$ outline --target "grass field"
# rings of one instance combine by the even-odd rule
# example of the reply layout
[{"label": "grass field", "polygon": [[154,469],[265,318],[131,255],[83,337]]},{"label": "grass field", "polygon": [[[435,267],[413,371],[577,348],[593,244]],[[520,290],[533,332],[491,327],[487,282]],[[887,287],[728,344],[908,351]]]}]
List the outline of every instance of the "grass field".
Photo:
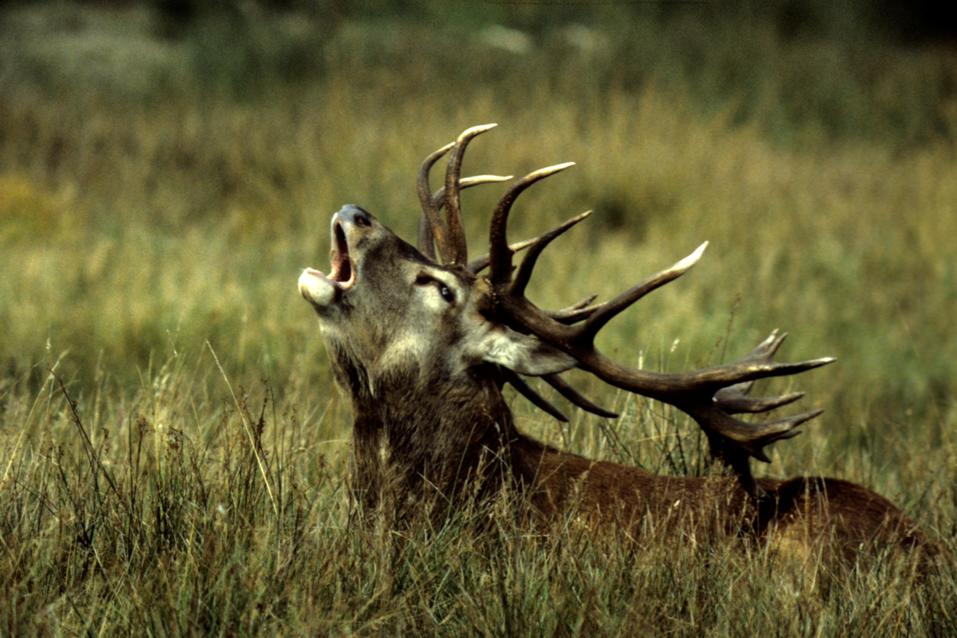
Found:
[{"label": "grass field", "polygon": [[[0,564],[0,635],[336,634],[383,635],[953,635],[957,630],[957,574],[944,572],[920,584],[888,556],[843,572],[821,563],[784,564],[765,552],[650,536],[639,545],[571,526],[561,538],[530,538],[500,515],[497,529],[477,534],[465,513],[441,530],[418,530],[401,546],[348,527],[345,486],[350,420],[348,404],[333,387],[313,314],[295,290],[302,266],[327,267],[329,214],[347,201],[362,204],[406,238],[415,236],[414,174],[423,156],[471,124],[497,120],[501,127],[473,145],[466,172],[518,173],[569,159],[579,166],[524,196],[513,223],[515,235],[529,235],[586,208],[597,213],[543,260],[532,295],[553,307],[595,292],[605,297],[710,241],[707,256],[693,271],[608,326],[602,347],[632,365],[678,370],[729,359],[748,350],[775,327],[791,331],[786,358],[838,355],[840,362],[792,382],[827,412],[799,437],[775,447],[766,475],[822,474],[862,482],[894,500],[953,552],[957,551],[957,351],[952,322],[957,313],[957,52],[941,45],[905,48],[836,26],[830,37],[785,37],[767,20],[714,20],[712,15],[618,15],[613,5],[553,18],[547,27],[534,28],[534,8],[491,6],[474,15],[343,18],[246,10],[198,19],[179,33],[146,8],[109,10],[55,3],[0,9]],[[565,428],[513,401],[521,428],[573,451],[671,473],[707,472],[696,428],[660,406],[592,386],[590,392],[625,414],[610,424],[578,413]],[[467,191],[464,203],[474,253],[482,250],[495,187]]]}]

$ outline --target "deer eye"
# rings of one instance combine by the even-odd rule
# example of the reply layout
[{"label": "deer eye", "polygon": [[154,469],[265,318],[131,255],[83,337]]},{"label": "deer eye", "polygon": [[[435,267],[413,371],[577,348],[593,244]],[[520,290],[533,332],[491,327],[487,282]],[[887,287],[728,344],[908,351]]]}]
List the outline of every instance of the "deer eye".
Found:
[{"label": "deer eye", "polygon": [[414,282],[417,286],[435,285],[437,290],[444,301],[450,304],[455,302],[455,294],[451,288],[441,281],[425,273],[420,273],[416,278]]},{"label": "deer eye", "polygon": [[455,300],[455,296],[453,292],[445,284],[439,283],[438,285],[438,289],[440,296],[447,302],[452,304]]}]

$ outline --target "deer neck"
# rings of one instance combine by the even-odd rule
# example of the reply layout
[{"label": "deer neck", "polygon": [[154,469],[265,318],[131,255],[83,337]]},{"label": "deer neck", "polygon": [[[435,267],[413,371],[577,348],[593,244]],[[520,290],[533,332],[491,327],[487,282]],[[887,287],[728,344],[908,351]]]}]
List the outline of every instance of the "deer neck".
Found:
[{"label": "deer neck", "polygon": [[[651,484],[660,479],[642,470],[594,461],[556,449],[521,433],[515,426],[498,381],[486,371],[477,370],[465,381],[452,382],[439,378],[412,380],[407,376],[380,376],[371,383],[363,369],[350,367],[350,361],[341,361],[336,374],[339,382],[351,395],[354,413],[352,492],[367,513],[383,507],[401,517],[407,501],[453,503],[465,488],[470,496],[489,496],[507,483],[527,493],[536,509],[547,515],[562,509],[563,502],[576,490],[586,489],[586,500],[604,501],[610,496],[603,480],[612,469],[625,481],[619,485],[623,502],[632,502],[639,510],[647,506],[645,493],[654,493]],[[588,480],[593,473],[599,480]]]},{"label": "deer neck", "polygon": [[449,501],[467,486],[470,494],[489,494],[502,486],[514,465],[511,450],[519,436],[499,385],[493,377],[480,371],[471,373],[467,381],[454,383],[441,379],[378,378],[371,382],[362,370],[343,366],[337,370],[337,379],[351,397],[354,415],[353,448],[353,491],[363,505],[375,507],[387,499],[408,497],[417,500]]}]

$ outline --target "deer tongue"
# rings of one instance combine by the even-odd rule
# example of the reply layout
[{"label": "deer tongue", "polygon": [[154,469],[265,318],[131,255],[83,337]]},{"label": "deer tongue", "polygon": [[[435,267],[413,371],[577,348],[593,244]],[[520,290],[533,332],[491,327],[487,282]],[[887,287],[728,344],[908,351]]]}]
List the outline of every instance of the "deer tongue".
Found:
[{"label": "deer tongue", "polygon": [[336,302],[341,292],[341,287],[339,283],[325,276],[322,272],[312,268],[306,268],[301,274],[298,280],[298,288],[301,295],[312,304],[317,307],[323,307],[328,306]]}]

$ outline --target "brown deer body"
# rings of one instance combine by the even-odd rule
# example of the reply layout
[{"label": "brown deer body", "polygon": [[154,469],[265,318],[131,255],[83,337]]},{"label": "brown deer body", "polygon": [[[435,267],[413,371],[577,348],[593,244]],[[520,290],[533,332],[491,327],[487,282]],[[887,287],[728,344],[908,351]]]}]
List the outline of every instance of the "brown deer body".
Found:
[{"label": "brown deer body", "polygon": [[[492,217],[489,256],[469,263],[460,216],[459,189],[509,179],[490,176],[459,178],[462,156],[470,140],[492,126],[474,127],[427,158],[420,173],[418,191],[423,210],[418,249],[409,245],[360,207],[346,206],[332,218],[332,268],[328,276],[309,268],[299,278],[299,291],[316,309],[337,382],[350,396],[354,413],[352,489],[360,509],[368,515],[384,514],[393,526],[425,507],[437,515],[470,499],[488,499],[509,486],[524,496],[536,520],[547,523],[573,507],[591,520],[610,520],[637,529],[646,523],[717,528],[728,534],[793,541],[811,548],[830,538],[847,555],[873,543],[934,548],[914,523],[889,501],[861,486],[841,480],[803,477],[783,481],[751,477],[749,458],[767,460],[762,447],[797,433],[795,427],[820,414],[819,410],[767,422],[744,422],[734,414],[766,412],[801,398],[799,394],[754,399],[748,393],[754,380],[799,373],[831,362],[830,357],[791,364],[771,360],[785,337],[774,334],[739,361],[684,374],[664,374],[625,368],[605,357],[594,346],[594,336],[617,312],[691,268],[705,247],[604,304],[590,305],[591,299],[560,311],[542,311],[523,296],[537,257],[548,243],[586,217],[585,213],[534,240],[509,247],[506,236],[507,216],[516,197],[531,184],[569,166],[543,168],[518,181],[501,200]],[[614,386],[668,403],[691,415],[707,434],[712,453],[732,470],[730,474],[707,477],[661,477],[638,468],[591,460],[546,446],[517,430],[501,390],[506,383],[558,419],[562,415],[521,378],[540,377],[577,406],[602,416],[615,416],[577,393],[558,376],[572,367],[584,370]],[[444,187],[433,193],[427,181],[432,164],[451,150]],[[528,249],[523,263],[513,269],[512,256],[519,249]]]}]

